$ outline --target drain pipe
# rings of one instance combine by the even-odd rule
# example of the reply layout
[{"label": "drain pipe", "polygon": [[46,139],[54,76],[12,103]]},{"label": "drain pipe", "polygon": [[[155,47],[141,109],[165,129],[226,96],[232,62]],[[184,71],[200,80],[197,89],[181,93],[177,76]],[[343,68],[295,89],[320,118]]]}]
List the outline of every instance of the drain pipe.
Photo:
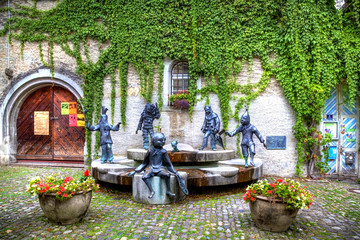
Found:
[{"label": "drain pipe", "polygon": [[[10,26],[11,28],[10,21],[11,14],[9,8],[10,10],[10,0],[8,0],[8,15],[9,23],[8,21],[9,26],[9,30],[8,34],[10,35],[11,31]],[[8,48],[8,70],[10,67],[10,46],[9,41],[7,42]]]}]

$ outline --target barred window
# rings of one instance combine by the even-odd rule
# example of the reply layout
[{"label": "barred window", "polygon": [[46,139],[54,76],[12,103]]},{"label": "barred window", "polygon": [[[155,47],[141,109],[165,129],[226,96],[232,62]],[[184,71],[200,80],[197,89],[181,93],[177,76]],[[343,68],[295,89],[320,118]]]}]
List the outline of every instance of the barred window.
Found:
[{"label": "barred window", "polygon": [[189,66],[187,62],[178,62],[172,67],[171,74],[171,94],[175,94],[185,90],[188,90],[189,84]]}]

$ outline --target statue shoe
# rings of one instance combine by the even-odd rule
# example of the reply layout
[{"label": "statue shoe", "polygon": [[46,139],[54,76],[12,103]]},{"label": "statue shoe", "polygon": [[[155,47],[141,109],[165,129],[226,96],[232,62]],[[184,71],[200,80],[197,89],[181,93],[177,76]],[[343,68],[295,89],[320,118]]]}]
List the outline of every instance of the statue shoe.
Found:
[{"label": "statue shoe", "polygon": [[211,149],[214,151],[218,151],[217,150],[215,147]]},{"label": "statue shoe", "polygon": [[167,191],[166,194],[170,197],[174,197],[177,196],[173,193],[169,191]]},{"label": "statue shoe", "polygon": [[255,164],[253,160],[251,160],[250,163],[251,166],[255,166]]},{"label": "statue shoe", "polygon": [[153,190],[148,197],[150,199],[154,196],[155,192]]},{"label": "statue shoe", "polygon": [[245,163],[245,168],[248,168],[248,162],[246,158]]}]

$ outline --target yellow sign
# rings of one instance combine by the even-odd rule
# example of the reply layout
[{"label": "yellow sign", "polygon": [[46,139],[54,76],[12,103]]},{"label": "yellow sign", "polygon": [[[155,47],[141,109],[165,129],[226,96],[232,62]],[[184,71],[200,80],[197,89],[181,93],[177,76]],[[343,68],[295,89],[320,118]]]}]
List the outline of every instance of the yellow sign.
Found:
[{"label": "yellow sign", "polygon": [[34,135],[49,135],[49,112],[47,111],[34,111]]},{"label": "yellow sign", "polygon": [[77,126],[80,127],[84,127],[85,125],[85,119],[84,114],[77,114]]}]

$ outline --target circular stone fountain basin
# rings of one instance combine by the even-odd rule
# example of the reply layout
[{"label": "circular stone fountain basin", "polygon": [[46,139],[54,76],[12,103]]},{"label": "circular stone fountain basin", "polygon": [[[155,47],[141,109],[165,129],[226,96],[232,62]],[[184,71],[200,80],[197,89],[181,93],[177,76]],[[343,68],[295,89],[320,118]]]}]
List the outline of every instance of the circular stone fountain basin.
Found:
[{"label": "circular stone fountain basin", "polygon": [[[242,159],[235,158],[235,150],[220,150],[216,151],[208,150],[203,151],[195,150],[190,146],[186,144],[178,144],[179,152],[172,152],[172,148],[169,144],[164,146],[168,153],[170,159],[177,171],[188,173],[187,182],[187,187],[219,186],[247,182],[256,180],[262,176],[262,171],[263,167],[262,160],[254,158],[255,166],[246,168],[244,166],[246,162]],[[91,165],[93,177],[98,180],[110,183],[128,186],[132,186],[132,178],[127,175],[142,163],[148,150],[140,149],[127,149],[127,157],[119,158],[114,158],[114,164],[105,163],[101,164],[100,160],[93,161]]]},{"label": "circular stone fountain basin", "polygon": [[[193,163],[216,162],[221,161],[230,160],[235,158],[235,154],[234,150],[207,151],[189,150],[181,150],[180,152],[176,152],[168,151],[168,155],[172,163]],[[133,160],[142,162],[144,159],[147,151],[143,149],[128,149],[127,154],[127,158]]]},{"label": "circular stone fountain basin", "polygon": [[[255,159],[255,166],[246,168],[244,167],[245,161],[242,159],[236,159],[200,164],[184,163],[180,165],[174,165],[175,169],[180,172],[185,172],[188,174],[187,183],[188,188],[194,187],[217,186],[247,182],[256,180],[262,176],[263,166],[261,159]],[[100,160],[96,160],[92,162],[92,174],[95,179],[105,182],[127,186],[132,186],[132,178],[127,175],[142,163],[141,161],[137,161],[123,157],[123,158],[114,158],[114,164],[101,164]]]}]

